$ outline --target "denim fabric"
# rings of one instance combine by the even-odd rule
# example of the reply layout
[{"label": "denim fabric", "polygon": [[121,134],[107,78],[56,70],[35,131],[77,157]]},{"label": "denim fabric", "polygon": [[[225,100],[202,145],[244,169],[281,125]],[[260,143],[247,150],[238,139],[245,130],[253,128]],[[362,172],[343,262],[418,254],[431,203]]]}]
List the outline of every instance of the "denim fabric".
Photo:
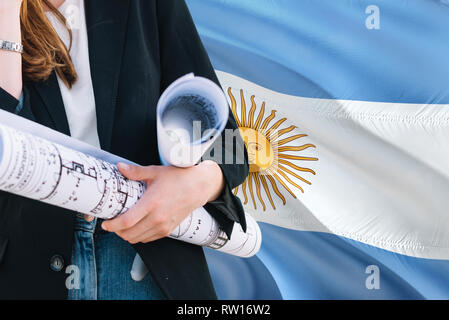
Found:
[{"label": "denim fabric", "polygon": [[123,240],[113,233],[108,233],[97,227],[97,219],[91,222],[86,222],[80,215],[77,219],[72,254],[72,264],[78,268],[79,272],[79,289],[69,289],[68,300],[159,300],[166,299],[159,288],[154,282],[149,273],[142,281],[137,282],[132,279],[130,273],[136,252],[130,244]]},{"label": "denim fabric", "polygon": [[15,112],[16,114],[21,113],[19,112],[23,109],[24,99],[24,93],[22,92],[20,97],[19,100],[18,104],[17,104]]}]

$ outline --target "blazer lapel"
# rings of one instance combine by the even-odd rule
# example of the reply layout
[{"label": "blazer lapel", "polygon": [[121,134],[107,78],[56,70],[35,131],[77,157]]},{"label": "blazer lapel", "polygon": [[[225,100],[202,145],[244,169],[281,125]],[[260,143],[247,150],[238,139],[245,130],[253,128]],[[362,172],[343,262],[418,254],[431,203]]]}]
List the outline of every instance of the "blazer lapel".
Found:
[{"label": "blazer lapel", "polygon": [[88,37],[91,74],[95,96],[97,119],[98,131],[101,145],[104,150],[110,150],[115,110],[117,99],[120,70],[126,32],[126,26],[128,17],[129,1],[121,0],[85,0],[85,8]]},{"label": "blazer lapel", "polygon": [[43,82],[32,82],[31,84],[36,90],[42,99],[54,124],[54,128],[58,131],[67,135],[70,135],[70,131],[68,122],[57,78],[55,70],[53,71],[50,77],[47,81]]}]

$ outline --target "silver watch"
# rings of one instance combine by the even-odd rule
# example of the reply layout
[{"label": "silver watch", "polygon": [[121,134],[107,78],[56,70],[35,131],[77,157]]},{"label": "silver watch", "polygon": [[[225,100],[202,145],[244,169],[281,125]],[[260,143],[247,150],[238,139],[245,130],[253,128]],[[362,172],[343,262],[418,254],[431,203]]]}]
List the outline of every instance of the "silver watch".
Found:
[{"label": "silver watch", "polygon": [[23,53],[23,45],[19,43],[4,40],[0,40],[0,50],[4,50],[8,51],[17,52],[21,54]]}]

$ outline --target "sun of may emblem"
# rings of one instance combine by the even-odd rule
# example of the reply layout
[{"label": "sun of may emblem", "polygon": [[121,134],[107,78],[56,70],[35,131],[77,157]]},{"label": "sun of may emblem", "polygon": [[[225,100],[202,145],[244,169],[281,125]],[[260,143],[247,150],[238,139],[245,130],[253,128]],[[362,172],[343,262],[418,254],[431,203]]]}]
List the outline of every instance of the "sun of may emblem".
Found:
[{"label": "sun of may emblem", "polygon": [[285,206],[286,200],[283,192],[287,191],[294,198],[296,198],[295,188],[304,194],[304,185],[311,185],[310,181],[304,178],[308,175],[316,175],[315,171],[307,167],[307,163],[318,160],[318,158],[302,154],[308,149],[317,147],[313,144],[300,142],[308,135],[299,133],[295,125],[285,126],[286,118],[276,119],[276,109],[269,114],[265,115],[266,104],[264,101],[259,108],[255,100],[255,95],[251,96],[251,106],[247,113],[246,100],[243,90],[240,90],[240,110],[238,110],[237,101],[232,92],[232,88],[228,88],[227,92],[231,102],[232,110],[241,134],[247,148],[250,165],[250,173],[245,182],[233,191],[237,195],[240,187],[244,197],[244,204],[248,204],[248,190],[255,210],[260,202],[264,212],[267,208],[261,192],[264,192],[273,209],[277,210],[272,197],[279,197]]}]

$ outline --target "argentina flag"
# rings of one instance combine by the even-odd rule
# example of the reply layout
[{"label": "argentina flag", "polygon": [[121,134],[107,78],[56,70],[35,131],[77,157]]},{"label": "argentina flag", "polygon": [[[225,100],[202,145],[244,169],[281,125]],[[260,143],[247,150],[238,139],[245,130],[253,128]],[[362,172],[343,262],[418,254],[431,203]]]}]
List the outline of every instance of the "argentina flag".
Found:
[{"label": "argentina flag", "polygon": [[235,190],[247,212],[259,221],[263,237],[262,249],[256,257],[246,260],[207,250],[207,257],[219,298],[224,299],[449,299],[449,0],[186,0],[196,25],[218,75],[247,147],[251,164],[248,179]]}]

